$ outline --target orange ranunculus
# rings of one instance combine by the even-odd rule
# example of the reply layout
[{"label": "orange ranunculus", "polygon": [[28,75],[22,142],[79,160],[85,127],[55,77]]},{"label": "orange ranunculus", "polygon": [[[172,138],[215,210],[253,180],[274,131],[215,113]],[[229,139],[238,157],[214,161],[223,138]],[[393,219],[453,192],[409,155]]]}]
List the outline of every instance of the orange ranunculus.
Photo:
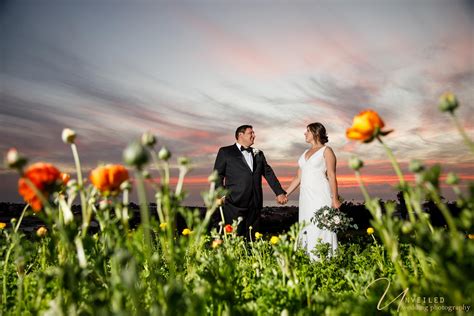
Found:
[{"label": "orange ranunculus", "polygon": [[110,165],[100,166],[90,172],[90,179],[92,183],[97,189],[103,193],[117,193],[120,189],[120,185],[125,181],[129,179],[129,175],[127,170],[124,166],[120,165]]},{"label": "orange ranunculus", "polygon": [[39,212],[43,206],[39,197],[26,181],[25,178],[29,179],[44,196],[46,198],[56,189],[58,184],[63,181],[61,179],[61,174],[57,168],[48,163],[43,163],[39,162],[34,164],[27,168],[22,178],[19,179],[19,193],[24,199],[32,207],[35,212]]},{"label": "orange ranunculus", "polygon": [[346,135],[349,139],[358,140],[365,142],[369,142],[373,140],[373,138],[379,135],[386,135],[392,131],[380,131],[384,126],[383,120],[379,117],[378,113],[372,110],[364,110],[354,117],[352,126],[346,130]]}]

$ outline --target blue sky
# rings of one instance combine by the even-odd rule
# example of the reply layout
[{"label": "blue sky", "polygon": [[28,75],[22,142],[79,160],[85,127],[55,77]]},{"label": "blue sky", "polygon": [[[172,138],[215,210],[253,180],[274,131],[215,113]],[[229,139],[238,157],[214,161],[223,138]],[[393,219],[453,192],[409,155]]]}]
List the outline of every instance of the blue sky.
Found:
[{"label": "blue sky", "polygon": [[[330,143],[338,158],[338,171],[341,195],[345,198],[360,200],[361,195],[347,166],[347,158],[358,154],[366,163],[364,170],[371,192],[384,198],[394,198],[394,173],[381,147],[377,144],[359,144],[346,139],[345,130],[359,111],[370,107],[379,112],[388,127],[396,131],[385,139],[404,167],[413,158],[421,159],[428,164],[441,163],[444,171],[457,171],[465,180],[474,179],[474,161],[448,117],[437,110],[437,99],[446,89],[455,92],[462,104],[458,114],[469,135],[474,136],[474,6],[472,1],[348,1],[294,1],[288,2],[248,1],[5,1],[0,7],[2,27],[0,31],[1,47],[0,153],[15,147],[35,161],[47,161],[56,164],[62,171],[73,172],[73,163],[69,148],[60,141],[61,130],[66,126],[77,131],[79,148],[86,172],[101,162],[121,163],[121,153],[126,144],[148,129],[158,135],[160,145],[166,145],[176,156],[189,156],[195,164],[186,187],[190,193],[189,204],[199,204],[199,192],[205,189],[207,176],[211,171],[218,147],[233,143],[234,128],[242,124],[253,124],[257,135],[255,146],[264,152],[285,187],[296,171],[296,160],[307,147],[303,134],[308,123],[319,121],[327,127]],[[0,169],[0,201],[20,201],[16,189],[17,175],[4,169]],[[266,200],[271,201],[273,196],[266,190]],[[452,196],[447,188],[444,195]]]}]

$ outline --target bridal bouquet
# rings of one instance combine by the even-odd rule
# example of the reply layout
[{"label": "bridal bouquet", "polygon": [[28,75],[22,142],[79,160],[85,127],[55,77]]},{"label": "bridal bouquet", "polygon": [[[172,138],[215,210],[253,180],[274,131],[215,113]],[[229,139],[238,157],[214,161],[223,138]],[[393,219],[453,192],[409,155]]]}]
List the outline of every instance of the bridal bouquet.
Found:
[{"label": "bridal bouquet", "polygon": [[357,225],[353,223],[353,219],[342,212],[338,209],[327,206],[325,206],[315,211],[314,216],[311,218],[311,222],[315,224],[318,228],[335,232],[348,230],[346,229],[351,228],[357,229]]}]

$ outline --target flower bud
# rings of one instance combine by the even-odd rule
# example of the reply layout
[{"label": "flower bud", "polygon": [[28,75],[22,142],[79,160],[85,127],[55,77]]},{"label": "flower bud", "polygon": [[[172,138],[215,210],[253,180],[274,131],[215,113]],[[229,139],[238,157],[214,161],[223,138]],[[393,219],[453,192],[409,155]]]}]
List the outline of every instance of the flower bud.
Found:
[{"label": "flower bud", "polygon": [[102,211],[107,210],[110,204],[111,203],[107,200],[101,200],[99,203],[99,209]]},{"label": "flower bud", "polygon": [[220,246],[223,242],[221,239],[217,239],[213,240],[211,247],[214,248],[216,248]]},{"label": "flower bud", "polygon": [[67,185],[71,178],[70,174],[66,173],[60,173],[60,178],[61,182],[63,185]]},{"label": "flower bud", "polygon": [[349,159],[349,167],[354,170],[357,171],[361,168],[362,168],[364,164],[362,160],[357,157],[354,157],[354,156]]},{"label": "flower bud", "polygon": [[459,178],[455,173],[451,172],[447,174],[446,183],[449,185],[455,185],[459,184]]},{"label": "flower bud", "polygon": [[224,228],[225,233],[232,233],[233,231],[233,227],[229,224],[227,224]]},{"label": "flower bud", "polygon": [[260,232],[255,232],[255,239],[259,239],[263,237],[263,234],[259,233]]},{"label": "flower bud", "polygon": [[450,92],[446,92],[440,97],[439,102],[439,107],[440,111],[453,113],[458,106],[459,106],[459,102],[454,94]]},{"label": "flower bud", "polygon": [[46,227],[42,226],[38,228],[36,232],[36,235],[41,238],[45,237],[48,231]]},{"label": "flower bud", "polygon": [[424,167],[422,163],[418,160],[411,160],[409,166],[409,170],[414,173],[419,173],[423,171],[424,169]]},{"label": "flower bud", "polygon": [[62,132],[62,139],[65,144],[73,144],[75,140],[76,136],[76,134],[74,130],[68,128],[64,128]]},{"label": "flower bud", "polygon": [[126,148],[123,153],[123,159],[126,164],[140,168],[145,164],[148,162],[149,156],[148,158],[148,153],[145,148],[142,144],[136,141],[135,141],[130,144]]},{"label": "flower bud", "polygon": [[169,151],[166,147],[162,147],[158,154],[159,159],[166,161],[171,157],[171,153]]},{"label": "flower bud", "polygon": [[407,234],[411,232],[413,228],[413,225],[411,223],[405,222],[401,228],[402,232],[405,234]]},{"label": "flower bud", "polygon": [[132,187],[130,182],[128,181],[124,181],[120,186],[120,190],[124,191],[125,190],[131,190]]},{"label": "flower bud", "polygon": [[178,160],[178,164],[182,166],[188,166],[190,162],[190,160],[186,157],[179,157]]},{"label": "flower bud", "polygon": [[12,149],[9,149],[4,159],[6,167],[13,169],[21,169],[26,165],[27,161],[27,159],[18,152],[15,148],[10,148]]},{"label": "flower bud", "polygon": [[144,146],[152,148],[157,142],[156,137],[150,132],[148,131],[143,134],[142,135],[141,140],[141,144]]}]

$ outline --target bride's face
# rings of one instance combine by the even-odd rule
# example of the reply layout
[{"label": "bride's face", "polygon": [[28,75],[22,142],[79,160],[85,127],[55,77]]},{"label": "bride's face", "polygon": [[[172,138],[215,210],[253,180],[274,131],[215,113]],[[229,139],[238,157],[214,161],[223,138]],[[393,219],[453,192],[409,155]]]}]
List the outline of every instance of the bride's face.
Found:
[{"label": "bride's face", "polygon": [[305,136],[305,140],[308,144],[309,143],[312,141],[313,141],[314,137],[313,139],[313,135],[309,129],[307,128],[304,134]]}]

